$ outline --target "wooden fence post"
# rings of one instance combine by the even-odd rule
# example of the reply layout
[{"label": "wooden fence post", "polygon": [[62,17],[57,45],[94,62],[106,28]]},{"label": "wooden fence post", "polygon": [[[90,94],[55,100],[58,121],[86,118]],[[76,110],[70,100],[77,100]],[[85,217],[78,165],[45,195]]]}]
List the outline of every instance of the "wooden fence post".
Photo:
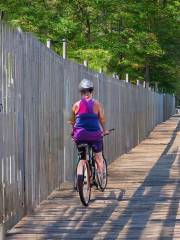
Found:
[{"label": "wooden fence post", "polygon": [[128,84],[129,81],[129,77],[127,72],[126,74],[126,81]]},{"label": "wooden fence post", "polygon": [[5,228],[4,223],[1,223],[0,226],[0,240],[5,240]]},{"label": "wooden fence post", "polygon": [[4,104],[0,103],[0,112],[4,111],[3,110],[3,105]]},{"label": "wooden fence post", "polygon": [[155,82],[155,91],[159,92],[158,91],[158,84],[159,83]]},{"label": "wooden fence post", "polygon": [[84,60],[84,66],[87,67],[88,67],[88,61],[86,60]]},{"label": "wooden fence post", "polygon": [[61,40],[63,41],[63,58],[66,59],[67,57],[67,43],[66,39]]},{"label": "wooden fence post", "polygon": [[5,203],[6,205],[5,198],[5,183],[3,182],[4,180],[3,178],[2,185],[2,189],[1,188],[0,190],[2,190],[2,203],[1,202],[2,206],[2,222],[0,224],[0,240],[5,240],[5,215],[6,217],[5,208]]},{"label": "wooden fence post", "polygon": [[146,81],[146,88],[149,89],[149,82]]},{"label": "wooden fence post", "polygon": [[51,40],[47,40],[47,48],[50,48],[51,46]]}]

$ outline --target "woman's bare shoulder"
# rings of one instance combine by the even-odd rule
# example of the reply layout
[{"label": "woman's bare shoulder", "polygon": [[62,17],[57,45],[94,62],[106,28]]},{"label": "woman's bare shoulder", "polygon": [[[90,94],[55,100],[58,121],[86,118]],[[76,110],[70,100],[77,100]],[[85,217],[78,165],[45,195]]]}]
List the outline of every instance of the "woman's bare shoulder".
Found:
[{"label": "woman's bare shoulder", "polygon": [[80,100],[76,102],[73,104],[72,110],[75,111],[78,109],[79,109]]},{"label": "woman's bare shoulder", "polygon": [[98,107],[102,107],[102,105],[98,100],[94,99],[94,104]]}]

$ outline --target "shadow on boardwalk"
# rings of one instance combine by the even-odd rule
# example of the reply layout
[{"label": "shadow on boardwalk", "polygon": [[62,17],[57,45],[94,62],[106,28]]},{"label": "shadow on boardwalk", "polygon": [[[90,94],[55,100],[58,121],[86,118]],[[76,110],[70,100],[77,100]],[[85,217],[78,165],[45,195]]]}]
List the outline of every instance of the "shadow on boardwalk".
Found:
[{"label": "shadow on boardwalk", "polygon": [[[172,146],[177,135],[177,132],[180,131],[180,121],[178,124],[172,135],[172,138],[156,163],[152,168],[142,184],[135,192],[129,202],[129,203],[125,209],[117,219],[110,222],[109,225],[109,230],[107,234],[102,238],[107,240],[112,239],[117,239],[120,233],[126,224],[130,221],[130,223],[125,239],[140,239],[141,235],[145,228],[156,205],[170,200],[171,202],[168,214],[165,220],[159,220],[161,225],[161,231],[159,239],[165,240],[164,239],[168,240],[173,239],[173,234],[176,221],[176,217],[178,209],[179,201],[175,201],[179,198],[180,190],[180,182],[169,178],[170,171],[173,164],[175,160],[178,161],[180,168],[180,155],[177,154],[178,149],[175,149],[171,154],[167,154]],[[121,201],[121,197],[118,199],[112,190],[107,198],[110,202],[111,199],[117,199],[117,201],[111,202],[103,208],[98,209],[93,211],[83,219],[83,215],[79,220],[83,220],[78,227],[78,229],[73,228],[68,230],[65,236],[66,240],[74,236],[79,236],[86,233],[87,235],[83,239],[91,239],[95,238],[97,234],[115,210],[119,205],[118,201]],[[161,191],[165,185],[174,183],[175,181],[176,187],[172,197],[168,198],[164,196],[162,196]],[[51,231],[51,225],[46,229]],[[146,194],[145,191],[148,187],[148,191]],[[124,192],[120,191],[120,196]],[[98,201],[98,196],[95,200]],[[167,227],[168,231],[165,231]],[[160,171],[160,175],[158,175]],[[162,169],[161,171],[158,170]]]},{"label": "shadow on boardwalk", "polygon": [[[177,126],[173,133],[170,141],[166,148],[157,162],[153,167],[146,178],[143,183],[136,191],[132,197],[127,207],[124,211],[119,218],[111,223],[111,228],[108,233],[104,239],[116,239],[123,228],[127,224],[130,219],[131,221],[130,226],[126,235],[126,240],[132,239],[133,236],[136,240],[140,238],[143,231],[151,215],[156,204],[167,200],[171,201],[168,214],[165,220],[162,225],[162,230],[159,239],[165,240],[169,240],[173,239],[173,234],[179,205],[179,201],[174,202],[180,195],[180,180],[176,181],[176,187],[173,195],[169,200],[161,196],[161,190],[167,183],[171,184],[174,180],[169,179],[169,174],[172,166],[175,160],[178,161],[178,165],[180,168],[180,155],[177,155],[178,148],[168,156],[167,154],[173,144],[176,137],[179,130],[180,132],[180,120]],[[118,223],[121,222],[122,224],[117,230],[116,223]],[[144,195],[146,187],[148,187],[148,193]],[[161,176],[158,176],[159,171],[162,167]],[[150,200],[150,203],[147,207],[146,205]],[[168,228],[168,231],[164,231],[165,228]],[[113,238],[111,237],[111,233],[113,233]],[[144,214],[142,218],[142,210]],[[163,167],[164,163],[167,166]],[[145,209],[142,207],[145,206]],[[126,217],[128,214],[128,218]]]},{"label": "shadow on boardwalk", "polygon": [[[174,229],[179,205],[180,189],[180,180],[170,178],[170,171],[175,160],[178,164],[179,172],[180,170],[180,155],[178,151],[178,147],[171,149],[172,146],[180,129],[180,120],[175,130],[173,131],[172,136],[167,146],[141,185],[137,189],[129,201],[124,210],[121,209],[121,213],[117,215],[116,219],[112,219],[111,217],[114,212],[120,210],[124,190],[112,189],[108,189],[109,194],[104,196],[96,196],[92,202],[93,207],[84,208],[79,205],[79,198],[77,204],[70,205],[70,202],[73,202],[72,193],[68,192],[64,199],[65,207],[60,211],[54,207],[57,216],[55,221],[49,222],[39,230],[37,225],[30,221],[28,221],[18,233],[24,233],[26,228],[26,234],[34,232],[43,236],[37,239],[108,239],[135,239],[137,240],[141,238],[144,231],[150,220],[159,225],[160,225],[159,239],[156,234],[156,239],[164,240],[169,240],[173,239]],[[168,203],[168,212],[165,219],[150,219],[150,218],[156,206],[164,203]],[[170,198],[162,194],[162,189],[168,184],[175,186],[173,193]],[[128,228],[123,238],[119,238],[119,235],[128,223]],[[52,197],[52,204],[55,204],[56,200],[58,201],[58,195],[53,199]],[[100,208],[97,201],[104,202],[104,208],[102,203]],[[31,230],[28,229],[31,224]],[[47,210],[51,213],[51,210]],[[169,153],[170,148],[171,152]]]}]

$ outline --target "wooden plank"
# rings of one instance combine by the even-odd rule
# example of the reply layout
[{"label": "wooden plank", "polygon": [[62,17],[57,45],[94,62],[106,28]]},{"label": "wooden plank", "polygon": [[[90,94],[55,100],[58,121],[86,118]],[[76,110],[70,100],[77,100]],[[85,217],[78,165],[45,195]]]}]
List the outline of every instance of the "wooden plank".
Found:
[{"label": "wooden plank", "polygon": [[[164,123],[157,126],[147,139],[143,140],[142,143],[133,149],[128,153],[120,157],[109,166],[109,180],[107,189],[103,193],[93,189],[90,205],[86,208],[81,205],[77,192],[74,192],[71,185],[64,185],[63,189],[55,191],[49,196],[48,200],[43,201],[34,213],[21,220],[8,234],[7,239],[92,239],[164,239],[168,238],[175,239],[179,239],[180,235],[179,220],[180,209],[179,204],[180,175],[179,174],[180,148],[180,137],[179,133],[180,129],[180,116],[176,116]],[[164,129],[168,129],[167,133]]]}]

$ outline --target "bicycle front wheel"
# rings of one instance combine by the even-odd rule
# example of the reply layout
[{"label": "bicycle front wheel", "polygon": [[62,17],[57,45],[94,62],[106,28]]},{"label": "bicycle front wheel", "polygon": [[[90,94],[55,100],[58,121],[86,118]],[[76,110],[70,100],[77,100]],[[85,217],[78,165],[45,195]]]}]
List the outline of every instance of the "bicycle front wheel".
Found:
[{"label": "bicycle front wheel", "polygon": [[80,199],[82,203],[84,206],[88,206],[90,199],[91,193],[90,176],[88,165],[88,163],[86,163],[83,167],[83,175],[78,175],[77,178],[77,185],[79,193]]},{"label": "bicycle front wheel", "polygon": [[[101,172],[98,171],[96,167],[96,169],[98,184],[99,186],[101,191],[104,191],[106,189],[107,183],[107,177],[108,179],[107,174],[108,176],[107,171],[107,163],[105,158],[104,157],[103,155],[103,171]],[[97,165],[96,166],[97,168]]]}]

